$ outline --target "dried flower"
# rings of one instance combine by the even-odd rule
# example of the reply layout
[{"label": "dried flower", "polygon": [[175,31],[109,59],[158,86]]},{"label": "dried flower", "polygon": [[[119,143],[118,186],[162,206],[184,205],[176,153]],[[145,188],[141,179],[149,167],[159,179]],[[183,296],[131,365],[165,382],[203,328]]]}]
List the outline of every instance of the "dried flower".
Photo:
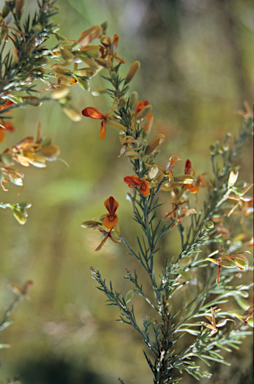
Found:
[{"label": "dried flower", "polygon": [[215,313],[220,311],[220,309],[215,310],[217,309],[209,308],[211,309],[212,317],[205,315],[204,316],[209,320],[211,324],[201,321],[201,324],[205,326],[207,328],[211,330],[209,336],[213,336],[214,334],[218,332],[218,327],[220,327],[224,326],[227,322],[227,321],[231,321],[235,323],[236,322],[232,319],[228,319],[228,318],[221,320],[216,324],[215,315]]},{"label": "dried flower", "polygon": [[248,261],[246,257],[241,255],[244,253],[250,253],[249,251],[245,251],[243,252],[233,253],[229,254],[229,255],[221,251],[221,255],[217,260],[212,258],[206,258],[206,260],[208,260],[212,262],[213,263],[218,265],[218,269],[216,281],[217,285],[219,284],[221,269],[222,266],[228,268],[236,267],[238,269],[242,271],[243,271],[248,268]]},{"label": "dried flower", "polygon": [[59,147],[51,143],[51,139],[49,136],[41,137],[41,125],[39,122],[37,130],[37,135],[36,139],[30,136],[27,137],[22,140],[16,145],[8,149],[4,153],[10,154],[14,160],[22,165],[27,167],[31,164],[37,167],[42,168],[46,167],[46,161],[52,161],[56,160],[57,156],[59,155],[60,151]]}]

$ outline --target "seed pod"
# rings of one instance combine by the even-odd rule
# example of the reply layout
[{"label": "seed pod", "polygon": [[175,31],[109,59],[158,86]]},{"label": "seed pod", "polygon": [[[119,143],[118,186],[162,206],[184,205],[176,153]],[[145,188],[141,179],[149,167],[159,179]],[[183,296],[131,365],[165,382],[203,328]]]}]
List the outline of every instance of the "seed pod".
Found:
[{"label": "seed pod", "polygon": [[94,59],[96,63],[97,63],[101,66],[107,68],[107,61],[101,58],[97,58],[95,57]]},{"label": "seed pod", "polygon": [[135,91],[133,92],[132,93],[129,100],[129,104],[130,108],[133,108],[136,104],[138,100],[138,93]]},{"label": "seed pod", "polygon": [[80,68],[82,69],[78,69],[73,72],[74,74],[78,76],[92,78],[95,74],[96,76],[96,71],[91,69],[92,68]]},{"label": "seed pod", "polygon": [[41,106],[42,104],[42,103],[39,98],[32,96],[24,96],[23,98],[22,96],[22,101],[25,102],[29,102],[30,105],[35,106]]},{"label": "seed pod", "polygon": [[93,59],[85,57],[82,58],[81,56],[81,61],[85,64],[90,68],[93,70],[95,70],[95,71],[99,69],[99,66]]},{"label": "seed pod", "polygon": [[81,116],[78,110],[77,111],[74,107],[70,106],[64,106],[63,109],[63,111],[72,121],[77,122],[81,121]]},{"label": "seed pod", "polygon": [[81,224],[82,227],[85,228],[94,228],[101,224],[102,223],[92,220],[88,221],[86,221]]},{"label": "seed pod", "polygon": [[161,144],[164,142],[165,138],[166,137],[162,134],[157,134],[148,144],[147,149],[146,147],[145,153],[149,155],[150,154]]},{"label": "seed pod", "polygon": [[150,105],[145,106],[136,116],[135,119],[136,121],[140,121],[146,117],[150,112],[151,114],[152,108],[152,106]]},{"label": "seed pod", "polygon": [[69,87],[66,86],[61,84],[61,85],[57,86],[59,87],[55,89],[51,92],[51,95],[50,95],[52,99],[57,100],[61,99],[67,96],[69,92]]},{"label": "seed pod", "polygon": [[64,60],[69,63],[71,63],[73,61],[74,57],[74,55],[68,50],[64,48],[60,50],[61,55]]},{"label": "seed pod", "polygon": [[129,83],[133,78],[140,67],[140,63],[139,61],[135,61],[131,66],[132,67],[130,67],[125,79],[125,84]]},{"label": "seed pod", "polygon": [[80,87],[86,91],[89,91],[90,90],[90,86],[88,82],[85,78],[81,78],[77,77],[76,78]]}]

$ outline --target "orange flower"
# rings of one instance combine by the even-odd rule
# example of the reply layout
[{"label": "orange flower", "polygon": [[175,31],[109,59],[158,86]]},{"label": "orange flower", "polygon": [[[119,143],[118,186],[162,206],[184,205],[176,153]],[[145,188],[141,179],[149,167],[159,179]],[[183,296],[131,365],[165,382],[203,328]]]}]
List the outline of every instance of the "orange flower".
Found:
[{"label": "orange flower", "polygon": [[95,119],[102,119],[101,124],[100,134],[99,136],[100,140],[103,140],[105,138],[106,134],[106,128],[105,123],[107,119],[107,116],[102,113],[97,109],[92,107],[88,107],[83,110],[82,109],[82,114],[87,117],[89,117]]},{"label": "orange flower", "polygon": [[115,216],[115,213],[119,205],[119,204],[111,195],[104,203],[104,204],[107,209],[109,213],[110,214],[107,214],[102,222],[102,226],[103,225],[110,230],[115,227],[118,221],[118,218],[116,214]]},{"label": "orange flower", "polygon": [[0,125],[0,143],[4,142],[5,140],[5,131],[13,132],[14,130],[14,126],[8,121],[6,121],[2,126],[2,128]]},{"label": "orange flower", "polygon": [[124,180],[128,185],[131,188],[139,187],[140,193],[141,193],[145,196],[149,196],[150,192],[149,187],[147,182],[139,178],[138,176],[134,175],[132,176],[128,176],[124,178]]},{"label": "orange flower", "polygon": [[[0,111],[1,111],[9,107],[13,104],[14,104],[11,100],[7,100],[2,104],[0,106]],[[6,112],[2,112],[2,113],[6,113],[7,114],[11,112],[10,110]]]},{"label": "orange flower", "polygon": [[[145,101],[138,101],[137,104],[135,112],[135,117],[145,106],[149,105],[149,101],[147,100]],[[154,116],[152,115],[154,114],[150,113],[145,117],[147,118],[151,118]]]},{"label": "orange flower", "polygon": [[102,140],[105,138],[106,134],[106,128],[105,124],[107,124],[114,127],[125,131],[126,129],[125,127],[118,123],[107,118],[113,113],[113,111],[116,109],[114,108],[109,112],[106,114],[104,114],[97,109],[93,107],[88,107],[83,110],[82,111],[83,116],[101,120],[101,128],[99,137],[101,141]]}]

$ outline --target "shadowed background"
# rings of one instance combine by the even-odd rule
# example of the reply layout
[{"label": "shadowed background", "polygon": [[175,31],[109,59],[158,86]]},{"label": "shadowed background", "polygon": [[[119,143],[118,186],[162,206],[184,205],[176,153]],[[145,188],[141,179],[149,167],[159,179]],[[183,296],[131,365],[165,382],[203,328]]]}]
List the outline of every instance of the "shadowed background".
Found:
[{"label": "shadowed background", "polygon": [[[1,145],[1,151],[28,135],[35,135],[37,124],[41,121],[43,134],[51,134],[61,149],[61,157],[70,167],[59,161],[49,164],[47,169],[25,168],[25,187],[21,195],[17,197],[18,187],[11,186],[8,194],[1,191],[0,200],[14,202],[29,201],[33,204],[26,225],[20,226],[13,218],[10,211],[1,210],[0,221],[1,267],[0,292],[2,309],[15,297],[8,286],[12,282],[22,284],[30,278],[35,282],[30,294],[31,301],[24,300],[12,315],[14,323],[1,334],[1,342],[12,344],[10,349],[1,351],[1,381],[22,373],[21,380],[23,384],[116,383],[119,376],[127,384],[145,384],[152,381],[149,369],[142,354],[143,345],[138,335],[126,326],[115,322],[119,312],[114,308],[105,306],[105,297],[94,288],[95,283],[90,276],[90,266],[97,267],[107,280],[112,279],[115,288],[125,293],[131,288],[123,278],[126,269],[138,268],[122,244],[108,242],[100,252],[94,252],[101,239],[98,233],[80,228],[82,222],[105,213],[104,201],[111,195],[120,203],[118,214],[121,232],[134,246],[137,228],[131,218],[131,205],[124,199],[128,189],[122,178],[133,173],[125,157],[118,158],[120,148],[118,134],[114,128],[108,127],[106,139],[99,141],[99,122],[84,118],[78,123],[71,122],[56,103],[51,102],[39,108],[32,107],[13,112],[15,133],[9,134],[5,143]],[[54,18],[61,26],[60,34],[76,40],[82,31],[108,20],[108,35],[119,34],[118,55],[127,61],[120,71],[125,76],[132,61],[139,60],[142,66],[131,84],[131,91],[138,90],[139,100],[148,100],[153,106],[154,122],[153,133],[163,133],[167,137],[159,156],[159,165],[164,167],[170,153],[181,158],[176,167],[176,172],[183,173],[185,161],[189,157],[197,173],[211,172],[209,160],[209,145],[225,137],[227,130],[236,135],[242,120],[236,113],[247,99],[252,106],[253,74],[253,55],[250,48],[253,44],[254,25],[253,21],[254,9],[251,1],[201,0],[162,1],[132,0],[110,0],[76,1],[58,0],[60,14]],[[215,376],[211,380],[203,379],[201,383],[227,384],[229,377],[232,383],[252,383],[252,341],[250,337],[240,350],[226,356],[232,363],[232,368],[211,364]],[[75,85],[70,89],[74,105],[80,110],[88,106],[94,106],[107,113],[111,106],[109,98],[104,96],[95,98]],[[241,159],[240,179],[252,182],[252,148],[249,142]],[[177,232],[166,244],[161,259],[177,254],[179,248],[179,240]],[[132,301],[137,307],[138,322],[148,309],[138,297]],[[106,86],[105,81],[99,76],[90,82],[92,91]],[[36,1],[26,0],[26,6],[32,14],[36,6]],[[171,208],[165,197],[162,215]],[[196,382],[187,375],[184,379],[185,384]],[[48,44],[55,46],[55,40]]]}]

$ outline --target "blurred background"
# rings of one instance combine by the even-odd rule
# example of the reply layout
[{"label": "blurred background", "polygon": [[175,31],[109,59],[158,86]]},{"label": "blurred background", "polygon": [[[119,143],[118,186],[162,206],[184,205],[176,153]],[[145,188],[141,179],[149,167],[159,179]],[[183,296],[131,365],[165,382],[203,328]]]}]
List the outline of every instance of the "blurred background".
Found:
[{"label": "blurred background", "polygon": [[[99,252],[94,251],[101,239],[99,234],[79,226],[83,222],[105,213],[104,201],[111,195],[120,203],[118,214],[121,232],[134,247],[137,229],[131,218],[131,205],[124,199],[128,189],[122,178],[133,173],[124,156],[118,158],[120,147],[118,132],[109,127],[105,141],[99,141],[99,122],[84,118],[78,123],[71,122],[56,103],[46,103],[42,106],[13,111],[13,122],[16,129],[1,146],[1,151],[28,135],[35,135],[38,122],[42,122],[42,135],[50,134],[61,149],[61,157],[69,166],[60,161],[49,164],[47,169],[25,168],[25,188],[19,197],[19,187],[10,186],[8,194],[0,190],[0,200],[14,202],[28,201],[32,203],[27,223],[21,227],[8,210],[1,210],[0,220],[1,230],[0,238],[1,250],[0,295],[2,312],[15,296],[8,286],[13,282],[22,285],[30,278],[35,283],[29,295],[32,300],[24,300],[11,316],[15,323],[1,333],[1,343],[10,343],[11,349],[1,350],[1,382],[5,383],[8,378],[19,377],[23,384],[116,383],[119,376],[126,384],[147,384],[153,381],[142,351],[145,347],[137,334],[130,328],[114,320],[118,318],[118,309],[106,306],[104,295],[93,287],[97,284],[90,277],[90,266],[96,267],[107,280],[112,279],[115,289],[126,292],[131,288],[123,278],[126,268],[142,273],[123,245],[110,242]],[[253,104],[253,71],[254,9],[252,0],[74,0],[58,0],[60,14],[54,18],[61,26],[60,34],[76,40],[81,33],[93,25],[99,25],[107,19],[109,35],[119,34],[118,55],[126,60],[121,73],[125,76],[131,63],[136,60],[141,61],[141,68],[131,85],[131,91],[137,90],[140,100],[148,100],[153,106],[154,122],[153,133],[165,133],[166,141],[162,147],[158,162],[163,168],[170,153],[181,158],[176,167],[176,172],[183,173],[185,161],[189,158],[197,173],[210,172],[209,145],[224,138],[227,130],[236,135],[242,119],[237,113],[243,106],[243,100]],[[247,338],[239,351],[227,354],[226,359],[232,363],[231,368],[214,364],[210,368],[215,374],[211,380],[203,379],[199,383],[227,384],[230,377],[230,383],[252,383],[252,338]],[[74,105],[80,110],[88,106],[94,106],[106,113],[110,108],[110,100],[106,96],[94,97],[75,85],[70,89]],[[240,179],[252,182],[252,146],[249,142],[240,161]],[[161,259],[177,254],[180,239],[171,237],[166,243]],[[134,298],[139,322],[148,309],[141,300]],[[105,87],[105,81],[99,75],[91,83],[92,90]],[[26,0],[26,9],[32,13],[36,6],[36,0]],[[171,209],[166,199],[161,214]],[[184,384],[195,383],[187,374],[184,378]],[[48,44],[55,46],[55,40]]]}]

